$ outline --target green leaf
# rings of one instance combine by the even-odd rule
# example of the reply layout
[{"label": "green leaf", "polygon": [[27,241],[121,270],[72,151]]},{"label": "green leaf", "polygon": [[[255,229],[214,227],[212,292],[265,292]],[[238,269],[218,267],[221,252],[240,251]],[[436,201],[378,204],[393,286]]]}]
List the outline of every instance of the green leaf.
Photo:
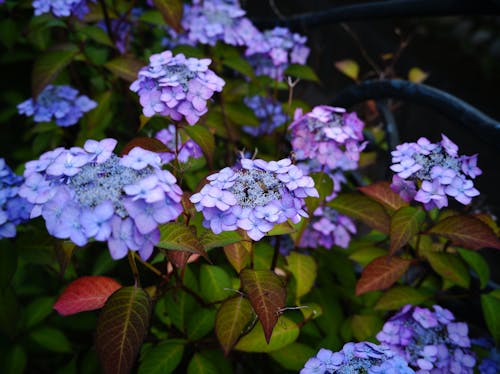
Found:
[{"label": "green leaf", "polygon": [[183,332],[185,331],[186,325],[188,318],[196,308],[197,304],[194,298],[185,291],[180,290],[180,291],[174,293],[172,292],[168,293],[166,299],[166,309],[169,316],[173,325],[178,329]]},{"label": "green leaf", "polygon": [[243,240],[242,236],[236,231],[224,231],[219,234],[214,234],[211,230],[207,230],[200,238],[200,242],[205,251],[218,247],[222,247],[239,242]]},{"label": "green leaf", "polygon": [[250,302],[245,298],[241,296],[238,296],[227,300],[222,304],[217,313],[215,327],[216,334],[224,352],[227,355],[231,350],[240,336],[244,331],[245,327],[252,321],[254,314]]},{"label": "green leaf", "polygon": [[28,329],[34,326],[49,316],[52,311],[55,299],[52,297],[42,297],[35,300],[29,304],[23,312],[24,320],[24,328]]},{"label": "green leaf", "polygon": [[208,334],[214,327],[215,322],[216,318],[216,310],[214,309],[201,308],[193,313],[188,320],[186,324],[186,333],[188,337],[191,341],[199,340]]},{"label": "green leaf", "polygon": [[165,22],[162,15],[159,11],[155,10],[148,10],[143,12],[139,18],[139,21],[149,23],[155,26],[165,27]]},{"label": "green leaf", "polygon": [[165,224],[159,226],[160,234],[160,242],[156,246],[164,249],[173,250],[184,251],[199,254],[201,255],[209,261],[208,257],[196,235],[194,227],[184,225],[184,224],[172,222]]},{"label": "green leaf", "polygon": [[470,276],[467,268],[462,260],[457,256],[451,253],[429,252],[425,254],[425,255],[434,271],[451,282],[464,288],[468,288],[470,283]]},{"label": "green leaf", "polygon": [[5,288],[0,288],[0,331],[11,337],[12,337],[16,334],[18,323],[17,324],[19,313],[19,306],[17,300],[16,295],[12,286],[8,286]]},{"label": "green leaf", "polygon": [[213,302],[222,301],[234,293],[226,289],[232,288],[231,279],[224,269],[220,267],[212,265],[202,264],[200,271],[200,291],[202,297],[209,303]]},{"label": "green leaf", "polygon": [[256,116],[252,109],[251,109],[242,102],[226,102],[224,108],[224,110],[229,119],[233,122],[240,125],[254,126],[257,127],[260,125],[260,122]]},{"label": "green leaf", "polygon": [[20,33],[20,25],[12,19],[8,18],[0,21],[0,41],[7,49],[11,49],[14,45]]},{"label": "green leaf", "polygon": [[153,0],[155,7],[159,10],[163,17],[166,23],[176,31],[176,32],[180,33],[182,30],[181,23],[183,12],[183,5],[182,0]]},{"label": "green leaf", "polygon": [[217,43],[213,51],[214,55],[218,57],[224,65],[248,77],[253,77],[254,73],[253,69],[249,62],[244,58],[242,56],[238,49],[232,46],[222,43]]},{"label": "green leaf", "polygon": [[245,352],[270,352],[278,350],[285,347],[294,342],[298,337],[300,330],[297,324],[284,316],[281,316],[278,321],[273,331],[272,338],[268,341],[264,334],[264,330],[261,323],[259,321],[252,330],[246,335],[242,337],[236,345],[234,349]]},{"label": "green leaf", "polygon": [[480,282],[480,287],[485,288],[487,284],[490,277],[490,269],[488,264],[482,255],[478,253],[474,252],[470,250],[459,248],[455,248],[465,262],[472,268],[479,278]]},{"label": "green leaf", "polygon": [[215,142],[214,135],[206,128],[200,125],[195,125],[193,126],[188,126],[184,128],[186,132],[193,141],[199,145],[206,159],[209,166],[213,165],[213,158],[215,147]]},{"label": "green leaf", "polygon": [[144,338],[147,334],[152,307],[150,299],[148,295],[143,289],[136,287],[122,287],[110,296],[102,310],[97,322],[96,331],[96,348],[100,361],[104,373],[129,373],[133,366]]},{"label": "green leaf", "polygon": [[90,25],[82,28],[78,31],[80,32],[92,39],[98,43],[114,48],[115,46],[110,39],[106,31],[100,27],[92,25]]},{"label": "green leaf", "polygon": [[296,288],[296,298],[299,299],[310,291],[316,279],[317,273],[317,266],[315,261],[313,257],[309,255],[301,254],[296,252],[292,252],[289,256],[286,257],[287,264],[286,269],[290,271],[295,278]]},{"label": "green leaf", "polygon": [[450,216],[440,221],[433,227],[428,232],[443,236],[451,240],[454,244],[475,250],[476,250],[486,247],[500,249],[500,242],[492,229],[485,223],[475,217],[462,215],[453,215],[455,216]]},{"label": "green leaf", "polygon": [[183,340],[177,339],[169,339],[160,343],[156,346],[147,351],[147,353],[142,357],[138,372],[140,374],[166,374],[173,373],[181,361],[183,355],[185,343]]},{"label": "green leaf", "polygon": [[288,75],[293,77],[316,82],[320,82],[318,77],[312,68],[306,65],[296,64],[290,64],[284,72],[285,75]]},{"label": "green leaf", "polygon": [[128,82],[132,82],[137,79],[139,70],[146,64],[132,56],[128,55],[122,55],[104,64],[105,67],[118,77],[123,79]]},{"label": "green leaf", "polygon": [[366,292],[385,289],[393,285],[407,270],[411,262],[410,260],[406,260],[398,257],[383,256],[374,260],[365,267],[356,286],[356,295],[358,296]]},{"label": "green leaf", "polygon": [[4,361],[4,365],[2,368],[2,372],[5,374],[21,374],[25,372],[27,361],[27,356],[25,351],[21,345],[16,344],[8,351],[5,357]]},{"label": "green leaf", "polygon": [[30,332],[30,338],[42,347],[50,351],[60,353],[68,353],[72,352],[70,341],[66,337],[62,331],[48,326],[42,326]]},{"label": "green leaf", "polygon": [[497,312],[500,310],[500,299],[496,298],[490,294],[486,295],[481,295],[481,303],[486,324],[492,336],[497,344],[500,343],[500,313]]},{"label": "green leaf", "polygon": [[321,172],[317,172],[310,175],[314,181],[314,185],[317,190],[319,194],[319,198],[313,197],[306,197],[305,200],[308,212],[312,214],[321,203],[325,201],[325,198],[331,195],[334,186],[333,181],[327,173]]},{"label": "green leaf", "polygon": [[286,292],[282,279],[273,272],[269,270],[255,270],[245,269],[240,274],[243,290],[248,296],[253,308],[262,324],[264,331],[266,341],[269,343],[274,328],[277,322],[281,309],[285,306]]},{"label": "green leaf", "polygon": [[95,99],[98,104],[96,108],[87,113],[83,119],[85,126],[81,128],[79,135],[79,141],[81,145],[88,139],[96,139],[104,137],[104,131],[109,125],[113,117],[113,112],[111,108],[112,91],[108,90],[99,94]]},{"label": "green leaf", "polygon": [[419,232],[421,226],[425,219],[425,213],[421,208],[407,207],[402,207],[395,212],[391,217],[390,232],[390,254],[393,254],[405,245],[406,245],[411,238]]},{"label": "green leaf", "polygon": [[187,374],[219,374],[219,371],[211,361],[199,353],[195,353],[192,358],[188,366]]},{"label": "green leaf", "polygon": [[390,289],[384,292],[380,298],[377,302],[374,308],[377,310],[381,310],[385,311],[392,310],[397,310],[407,304],[418,305],[424,302],[428,297],[427,295],[423,294],[415,288],[407,286],[395,286]]},{"label": "green leaf", "polygon": [[337,210],[341,213],[360,220],[370,227],[378,230],[385,234],[389,234],[390,228],[390,218],[384,209],[383,206],[365,196],[349,193],[340,195],[327,204]]},{"label": "green leaf", "polygon": [[348,77],[355,81],[357,81],[359,74],[359,64],[355,61],[351,59],[347,59],[339,61],[338,61],[334,63],[335,67],[341,72]]},{"label": "green leaf", "polygon": [[242,269],[243,269],[250,264],[251,258],[250,254],[252,249],[252,243],[247,241],[241,241],[236,243],[228,245],[224,247],[224,252],[226,257],[237,273],[240,273]]},{"label": "green leaf", "polygon": [[274,248],[268,243],[261,241],[253,244],[253,268],[256,270],[267,270],[271,268],[272,261],[274,252]]},{"label": "green leaf", "polygon": [[295,227],[291,225],[288,221],[279,224],[275,224],[273,228],[268,232],[267,231],[266,236],[272,236],[283,235],[292,233],[296,231]]},{"label": "green leaf", "polygon": [[4,288],[9,285],[15,272],[16,272],[18,255],[16,248],[13,247],[10,242],[5,240],[1,240],[0,243],[0,288]]},{"label": "green leaf", "polygon": [[297,372],[303,368],[308,359],[316,355],[317,351],[306,345],[298,342],[294,342],[281,349],[269,353],[269,355],[276,361],[284,368],[288,370],[292,370]]},{"label": "green leaf", "polygon": [[372,246],[364,246],[366,247],[361,247],[354,250],[349,256],[350,259],[358,263],[363,266],[365,266],[376,258],[387,255],[387,250],[378,247]]},{"label": "green leaf", "polygon": [[36,59],[34,65],[32,75],[32,93],[34,97],[37,97],[40,92],[49,84],[54,80],[61,70],[65,68],[69,64],[79,51],[78,46],[71,44],[61,44],[53,47],[51,50],[46,52]]},{"label": "green leaf", "polygon": [[380,203],[385,207],[391,212],[392,212],[401,208],[409,205],[409,203],[402,199],[399,194],[398,194],[391,189],[389,182],[385,181],[380,181],[367,186],[359,187],[358,186],[358,190],[369,197]]},{"label": "green leaf", "polygon": [[373,338],[382,328],[383,322],[379,316],[373,315],[354,315],[351,320],[351,327],[353,335],[357,341],[365,341]]}]

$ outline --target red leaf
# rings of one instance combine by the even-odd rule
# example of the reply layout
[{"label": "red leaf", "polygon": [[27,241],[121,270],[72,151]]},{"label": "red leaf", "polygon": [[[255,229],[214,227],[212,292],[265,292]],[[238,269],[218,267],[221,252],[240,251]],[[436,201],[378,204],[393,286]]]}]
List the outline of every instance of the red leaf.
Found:
[{"label": "red leaf", "polygon": [[168,259],[175,267],[179,269],[183,269],[187,263],[188,259],[193,254],[188,252],[183,251],[167,250],[167,255]]},{"label": "red leaf", "polygon": [[429,230],[429,233],[437,234],[445,237],[451,240],[455,244],[470,249],[477,250],[486,247],[500,249],[500,242],[492,229],[487,224],[480,220],[471,216],[460,215],[456,215],[445,218]]},{"label": "red leaf", "polygon": [[120,154],[124,155],[128,154],[133,148],[137,147],[154,152],[171,152],[160,140],[153,138],[143,137],[139,137],[133,139],[125,145],[125,146]]},{"label": "red leaf", "polygon": [[269,270],[256,270],[244,269],[240,274],[240,278],[242,283],[243,291],[247,293],[251,304],[259,319],[263,327],[264,333],[267,343],[269,343],[273,329],[278,320],[280,310],[285,306],[286,292],[283,282],[275,273]]},{"label": "red leaf", "polygon": [[380,181],[367,186],[359,187],[358,188],[362,193],[382,204],[386,207],[393,211],[409,205],[410,204],[400,197],[400,195],[393,191],[390,187],[390,183],[386,181]]},{"label": "red leaf", "polygon": [[114,293],[118,289],[122,286],[112,278],[101,276],[85,276],[72,281],[59,297],[53,307],[60,314],[65,316],[70,315],[84,311],[88,311],[102,308],[110,295]]},{"label": "red leaf", "polygon": [[166,23],[171,27],[178,33],[182,31],[181,25],[181,21],[183,13],[183,4],[181,0],[153,0],[154,4],[158,9],[162,15]]},{"label": "red leaf", "polygon": [[385,289],[393,285],[406,271],[412,261],[399,258],[399,257],[382,256],[377,258],[368,264],[363,271],[359,280],[356,286],[356,295],[358,296],[366,292]]}]

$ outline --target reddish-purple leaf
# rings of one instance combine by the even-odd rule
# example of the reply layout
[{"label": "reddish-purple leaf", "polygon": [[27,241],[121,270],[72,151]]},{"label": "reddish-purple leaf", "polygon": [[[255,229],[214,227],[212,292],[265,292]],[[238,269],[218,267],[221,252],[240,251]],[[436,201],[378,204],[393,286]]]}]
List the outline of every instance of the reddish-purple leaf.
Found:
[{"label": "reddish-purple leaf", "polygon": [[382,205],[365,196],[348,192],[347,194],[342,194],[327,204],[337,210],[341,213],[360,220],[370,227],[378,230],[385,234],[389,234],[390,222],[390,218]]},{"label": "reddish-purple leaf", "polygon": [[122,286],[113,279],[105,276],[85,276],[77,279],[69,284],[68,286],[59,297],[53,307],[60,314],[66,316],[85,311],[93,310],[102,308],[111,294]]},{"label": "reddish-purple leaf", "polygon": [[255,270],[245,269],[240,274],[243,290],[248,296],[253,308],[262,324],[266,340],[269,344],[273,329],[278,319],[280,310],[285,306],[286,294],[286,290],[280,277],[270,270]]},{"label": "reddish-purple leaf", "polygon": [[152,306],[149,296],[143,289],[135,287],[123,287],[113,294],[106,303],[101,313],[97,322],[96,337],[96,348],[104,374],[128,374],[131,370],[148,329]]},{"label": "reddish-purple leaf", "polygon": [[181,223],[171,222],[159,226],[160,234],[160,242],[155,246],[165,249],[190,252],[198,254],[204,257],[206,260],[210,262],[210,260],[207,254],[204,250],[196,234],[195,228],[192,226],[187,226]]},{"label": "reddish-purple leaf", "polygon": [[386,207],[391,211],[395,211],[410,204],[400,197],[400,195],[393,191],[390,187],[390,183],[386,181],[380,181],[367,186],[359,187],[358,188],[362,193],[382,204]]},{"label": "reddish-purple leaf", "polygon": [[358,296],[366,292],[385,289],[393,285],[407,270],[411,262],[410,260],[401,259],[399,257],[384,256],[377,258],[368,264],[363,271],[359,280],[356,286],[356,295]]},{"label": "reddish-purple leaf", "polygon": [[123,79],[128,82],[132,82],[137,79],[139,70],[146,64],[132,56],[126,55],[122,55],[104,64],[105,67],[117,76]]},{"label": "reddish-purple leaf", "polygon": [[404,246],[414,235],[418,233],[421,226],[425,219],[425,214],[423,210],[419,208],[409,207],[402,207],[393,214],[391,218],[390,237],[390,254],[394,254],[398,250]]},{"label": "reddish-purple leaf", "polygon": [[154,152],[170,152],[170,149],[166,147],[166,145],[159,140],[154,138],[143,137],[139,137],[133,139],[125,145],[121,153],[123,155],[128,154],[133,148],[137,147]]},{"label": "reddish-purple leaf", "polygon": [[183,11],[183,4],[181,0],[153,0],[154,4],[159,11],[162,15],[166,23],[171,27],[177,32],[182,32],[181,23]]},{"label": "reddish-purple leaf", "polygon": [[228,260],[233,267],[238,273],[250,263],[250,254],[252,243],[245,241],[241,241],[236,243],[235,243],[224,246],[224,252]]},{"label": "reddish-purple leaf", "polygon": [[244,331],[245,327],[252,321],[254,314],[250,302],[242,296],[239,296],[225,301],[218,310],[215,325],[215,332],[225,354],[227,355],[235,345],[237,341]]},{"label": "reddish-purple leaf", "polygon": [[500,249],[500,241],[491,228],[484,222],[472,216],[458,215],[445,218],[429,230],[429,233],[437,234],[445,237],[451,240],[453,244],[476,250],[486,247]]},{"label": "reddish-purple leaf", "polygon": [[170,261],[175,268],[179,269],[183,269],[187,263],[189,258],[189,257],[193,254],[188,252],[182,251],[168,250],[166,251],[168,260]]}]

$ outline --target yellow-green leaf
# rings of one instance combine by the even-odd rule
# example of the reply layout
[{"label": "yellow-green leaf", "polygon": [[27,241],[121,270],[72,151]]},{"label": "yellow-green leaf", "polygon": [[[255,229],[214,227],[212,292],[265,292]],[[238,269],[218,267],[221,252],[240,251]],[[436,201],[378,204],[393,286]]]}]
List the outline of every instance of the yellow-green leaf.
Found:
[{"label": "yellow-green leaf", "polygon": [[358,79],[359,73],[359,66],[357,62],[353,60],[349,59],[339,61],[335,62],[335,67],[342,73],[352,79],[356,81]]}]

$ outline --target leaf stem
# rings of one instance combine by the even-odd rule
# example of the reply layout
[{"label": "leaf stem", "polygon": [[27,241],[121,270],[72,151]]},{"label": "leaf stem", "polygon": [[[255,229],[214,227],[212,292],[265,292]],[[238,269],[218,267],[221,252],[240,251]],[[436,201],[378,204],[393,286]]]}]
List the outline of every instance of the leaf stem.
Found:
[{"label": "leaf stem", "polygon": [[128,259],[129,263],[134,279],[135,285],[136,287],[140,287],[141,285],[140,281],[140,277],[136,262],[135,261],[134,251],[129,251],[128,254]]}]

